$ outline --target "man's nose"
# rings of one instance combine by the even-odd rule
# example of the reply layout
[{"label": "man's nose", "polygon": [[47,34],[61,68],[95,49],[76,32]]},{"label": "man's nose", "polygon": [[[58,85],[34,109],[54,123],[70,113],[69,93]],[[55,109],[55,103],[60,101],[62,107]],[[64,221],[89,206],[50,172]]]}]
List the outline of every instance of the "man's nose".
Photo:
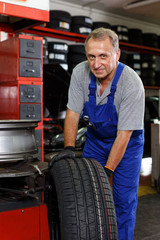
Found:
[{"label": "man's nose", "polygon": [[99,58],[95,58],[94,61],[94,68],[99,68],[101,64],[101,62]]}]

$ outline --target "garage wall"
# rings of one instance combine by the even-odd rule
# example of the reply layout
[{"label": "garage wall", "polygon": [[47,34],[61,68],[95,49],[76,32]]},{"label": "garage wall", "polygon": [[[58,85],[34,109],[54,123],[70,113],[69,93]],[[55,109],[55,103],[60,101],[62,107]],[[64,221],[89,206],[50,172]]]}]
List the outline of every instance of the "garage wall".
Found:
[{"label": "garage wall", "polygon": [[121,16],[102,11],[101,10],[93,9],[86,7],[82,7],[75,4],[67,3],[67,0],[66,1],[50,0],[50,10],[61,10],[69,12],[72,16],[77,15],[89,16],[91,17],[93,21],[102,21],[110,23],[112,25],[124,25],[130,28],[137,28],[141,29],[144,33],[146,32],[155,33],[159,35],[160,35],[160,25],[149,24],[148,22],[145,22],[137,20],[132,18],[128,18]]}]

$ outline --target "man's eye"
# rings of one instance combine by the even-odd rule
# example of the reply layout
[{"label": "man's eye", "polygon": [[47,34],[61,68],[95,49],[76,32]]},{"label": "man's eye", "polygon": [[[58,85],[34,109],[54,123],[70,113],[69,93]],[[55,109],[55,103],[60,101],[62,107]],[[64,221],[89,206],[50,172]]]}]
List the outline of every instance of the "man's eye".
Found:
[{"label": "man's eye", "polygon": [[94,58],[94,56],[90,55],[89,58],[91,60],[95,59]]},{"label": "man's eye", "polygon": [[101,59],[102,57],[103,59],[107,57],[106,55],[101,55]]}]

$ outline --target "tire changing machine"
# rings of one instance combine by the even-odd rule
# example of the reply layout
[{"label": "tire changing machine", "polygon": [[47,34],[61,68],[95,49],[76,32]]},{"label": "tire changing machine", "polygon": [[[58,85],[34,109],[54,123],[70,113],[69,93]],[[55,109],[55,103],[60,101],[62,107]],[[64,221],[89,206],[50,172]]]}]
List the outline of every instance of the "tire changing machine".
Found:
[{"label": "tire changing machine", "polygon": [[[0,100],[0,142],[2,139],[0,150],[0,240],[26,240],[30,239],[41,240],[50,240],[48,222],[47,207],[43,199],[43,194],[46,188],[45,177],[43,173],[48,171],[48,164],[46,165],[43,158],[43,94],[42,71],[43,61],[43,42],[41,38],[23,35],[18,35],[14,37],[14,33],[19,31],[23,31],[22,23],[24,23],[24,29],[28,27],[37,25],[43,22],[49,21],[49,0],[45,1],[41,0],[40,1],[32,0],[32,6],[23,1],[11,4],[8,0],[0,2],[0,14],[10,16],[6,19],[16,20],[16,24],[8,28],[1,30],[10,33],[13,31],[13,36],[7,40],[0,43],[0,60],[1,64],[0,73],[0,89],[1,95]],[[5,128],[5,135],[1,129],[4,124],[10,124],[14,126],[18,123],[22,124],[31,124],[38,120],[36,130],[29,126],[25,130],[24,139],[27,140],[28,136],[31,137],[28,144],[22,146],[22,136],[17,135],[17,128],[13,130],[13,136],[10,135],[12,129]],[[39,147],[32,149],[30,141],[36,135],[35,145]],[[18,152],[14,146],[18,147],[21,146],[22,153]],[[17,143],[15,139],[17,136],[20,138]],[[9,147],[6,153],[6,146]],[[23,159],[19,156],[23,154]],[[25,147],[30,147],[30,148],[26,150]],[[22,182],[25,183],[22,188]],[[33,15],[33,7],[35,13]]]}]

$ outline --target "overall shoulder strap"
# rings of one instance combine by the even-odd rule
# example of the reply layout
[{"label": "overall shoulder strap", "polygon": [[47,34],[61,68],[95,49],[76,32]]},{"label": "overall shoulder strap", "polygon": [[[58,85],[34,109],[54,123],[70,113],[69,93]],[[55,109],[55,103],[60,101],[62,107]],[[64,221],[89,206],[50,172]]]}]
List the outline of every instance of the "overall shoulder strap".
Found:
[{"label": "overall shoulder strap", "polygon": [[114,97],[114,96],[116,89],[117,84],[122,72],[124,68],[125,64],[124,64],[120,62],[118,63],[120,64],[118,64],[116,72],[112,83],[110,92],[111,92],[109,96],[112,98],[113,101]]},{"label": "overall shoulder strap", "polygon": [[89,102],[96,104],[96,78],[92,72],[91,75],[91,80],[89,86]]},{"label": "overall shoulder strap", "polygon": [[120,64],[118,64],[116,72],[112,83],[111,90],[113,87],[114,89],[117,84],[122,72],[124,68],[125,64],[124,64],[120,62],[118,63]]}]

